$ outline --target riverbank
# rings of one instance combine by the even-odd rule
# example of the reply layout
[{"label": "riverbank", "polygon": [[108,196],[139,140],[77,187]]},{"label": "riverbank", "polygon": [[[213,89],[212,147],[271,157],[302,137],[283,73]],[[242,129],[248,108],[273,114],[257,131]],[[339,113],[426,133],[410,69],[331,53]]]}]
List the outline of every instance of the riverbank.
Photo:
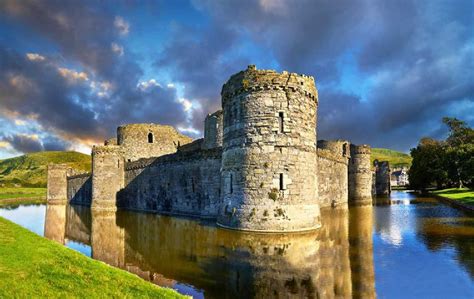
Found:
[{"label": "riverbank", "polygon": [[454,206],[470,212],[474,212],[474,190],[466,188],[450,188],[448,189],[438,190],[430,192],[430,194],[441,200],[450,204]]},{"label": "riverbank", "polygon": [[46,203],[46,188],[36,188],[14,187],[2,187],[0,190],[0,206],[14,205],[23,204],[42,204]]},{"label": "riverbank", "polygon": [[0,298],[62,297],[75,298],[81,297],[96,298],[111,297],[146,298],[150,297],[157,298],[186,298],[173,290],[156,286],[143,280],[136,276],[125,271],[114,268],[98,261],[93,260],[81,254],[54,242],[41,237],[5,219],[0,217]]}]

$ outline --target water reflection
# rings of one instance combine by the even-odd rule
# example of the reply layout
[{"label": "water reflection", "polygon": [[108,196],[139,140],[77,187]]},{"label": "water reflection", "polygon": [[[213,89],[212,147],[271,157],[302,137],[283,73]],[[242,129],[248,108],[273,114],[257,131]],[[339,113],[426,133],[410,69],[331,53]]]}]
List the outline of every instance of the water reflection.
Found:
[{"label": "water reflection", "polygon": [[[348,297],[359,294],[365,298],[375,297],[371,235],[371,220],[358,224],[362,217],[370,216],[372,207],[352,209],[350,218],[348,209],[326,210],[322,212],[323,226],[318,232],[297,234],[252,234],[220,229],[211,224],[193,220],[168,217],[151,214],[124,212],[113,213],[105,212],[96,213],[82,207],[51,205],[46,210],[45,236],[64,244],[66,239],[91,245],[92,257],[117,267],[125,269],[159,285],[177,288],[181,291],[197,297],[220,298],[265,298],[272,297],[319,298]],[[350,251],[349,239],[354,245]],[[358,262],[351,265],[351,259]]]},{"label": "water reflection", "polygon": [[447,295],[470,298],[474,292],[472,280],[474,273],[474,219],[459,211],[425,198],[414,198],[410,195],[395,193],[392,201],[388,204],[379,203],[375,206],[322,210],[322,229],[312,233],[281,235],[255,234],[224,230],[216,227],[212,224],[195,220],[121,211],[116,213],[91,213],[89,209],[78,206],[48,206],[46,210],[45,236],[69,246],[72,242],[91,249],[82,251],[96,259],[126,270],[156,284],[177,289],[182,293],[192,295],[197,298],[265,298],[272,297],[297,298],[375,298],[377,293],[385,298],[412,296],[416,294],[423,297],[442,297]]}]

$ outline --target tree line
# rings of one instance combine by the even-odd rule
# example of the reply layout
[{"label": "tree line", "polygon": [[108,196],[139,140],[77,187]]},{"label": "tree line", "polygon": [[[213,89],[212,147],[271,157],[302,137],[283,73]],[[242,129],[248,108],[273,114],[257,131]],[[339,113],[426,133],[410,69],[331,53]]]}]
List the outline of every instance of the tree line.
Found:
[{"label": "tree line", "polygon": [[448,137],[444,140],[437,140],[430,138],[422,138],[416,148],[412,148],[410,152],[413,159],[412,164],[408,172],[410,187],[416,190],[425,190],[429,188],[435,187],[439,189],[446,188],[456,187],[460,188],[465,187],[474,188],[474,130],[468,126],[465,122],[455,118],[445,117],[442,120],[447,126],[449,130]]}]

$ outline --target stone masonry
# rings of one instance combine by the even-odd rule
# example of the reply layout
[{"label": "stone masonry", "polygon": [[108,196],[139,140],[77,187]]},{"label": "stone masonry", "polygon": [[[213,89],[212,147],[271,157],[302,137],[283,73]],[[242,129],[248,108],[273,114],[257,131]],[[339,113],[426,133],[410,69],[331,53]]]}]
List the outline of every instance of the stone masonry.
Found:
[{"label": "stone masonry", "polygon": [[216,219],[219,226],[240,230],[268,232],[287,232],[317,229],[320,225],[320,208],[329,208],[350,203],[371,204],[372,175],[370,161],[370,147],[366,145],[357,146],[343,140],[317,142],[317,118],[318,96],[313,77],[285,72],[280,73],[270,70],[258,70],[253,65],[232,76],[222,88],[222,109],[206,117],[204,127],[204,138],[195,140],[180,134],[172,127],[155,124],[134,124],[119,126],[117,136],[92,149],[92,174],[71,174],[65,166],[51,165],[48,172],[48,201],[61,199],[80,204],[90,205],[95,210],[115,210],[121,208],[175,215],[182,215]]}]

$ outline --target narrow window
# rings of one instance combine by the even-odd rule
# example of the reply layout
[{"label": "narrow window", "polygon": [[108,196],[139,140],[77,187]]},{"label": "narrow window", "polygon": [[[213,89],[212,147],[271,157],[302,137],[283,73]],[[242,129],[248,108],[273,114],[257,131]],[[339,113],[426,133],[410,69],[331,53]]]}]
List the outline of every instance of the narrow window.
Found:
[{"label": "narrow window", "polygon": [[195,190],[195,185],[194,178],[192,178],[192,183],[191,181],[192,185],[192,191],[194,194]]},{"label": "narrow window", "polygon": [[280,187],[279,185],[280,188],[278,189],[283,190],[284,190],[284,180],[283,173],[280,173],[279,178],[279,183]]},{"label": "narrow window", "polygon": [[148,143],[153,143],[153,134],[150,132],[148,135]]},{"label": "narrow window", "polygon": [[117,160],[117,167],[120,168],[120,160]]},{"label": "narrow window", "polygon": [[284,114],[283,112],[279,112],[279,133],[283,133],[284,123]]},{"label": "narrow window", "polygon": [[233,194],[233,174],[230,174],[230,194]]},{"label": "narrow window", "polygon": [[347,156],[347,143],[344,143],[343,146],[343,156]]}]

